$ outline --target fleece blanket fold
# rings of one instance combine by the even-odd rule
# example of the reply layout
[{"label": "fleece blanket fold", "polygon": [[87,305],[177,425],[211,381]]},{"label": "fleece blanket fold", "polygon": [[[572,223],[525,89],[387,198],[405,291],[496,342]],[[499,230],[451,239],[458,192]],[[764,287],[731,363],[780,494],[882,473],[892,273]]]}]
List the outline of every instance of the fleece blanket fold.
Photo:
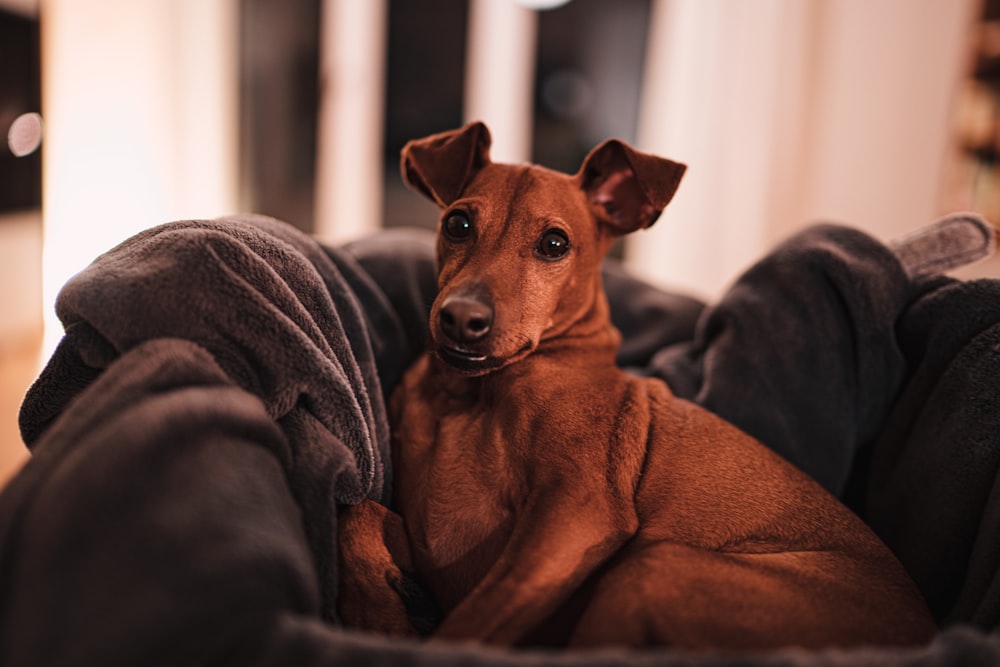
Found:
[{"label": "fleece blanket fold", "polygon": [[910,570],[944,628],[936,641],[923,648],[695,656],[673,651],[576,653],[504,652],[472,646],[428,645],[368,636],[336,626],[336,505],[368,498],[392,501],[384,398],[426,342],[426,316],[435,292],[433,241],[426,232],[392,231],[340,248],[326,247],[278,221],[251,216],[171,223],[139,234],[102,256],[65,286],[56,304],[66,335],[26,397],[19,418],[32,457],[0,495],[0,663],[6,666],[83,664],[286,665],[935,665],[1000,663],[1000,547],[998,370],[1000,359],[1000,281],[961,282],[941,277],[910,279],[888,247],[861,233],[838,226],[813,227],[776,248],[740,278],[716,305],[660,292],[609,264],[604,275],[614,320],[623,333],[621,365],[666,379],[676,390],[745,428],[842,495],[878,531]]},{"label": "fleece blanket fold", "polygon": [[648,371],[666,380],[676,392],[727,418],[806,471],[836,495],[843,495],[857,449],[874,438],[900,387],[905,368],[892,330],[909,297],[909,282],[903,268],[886,246],[861,231],[830,225],[812,227],[786,241],[745,272],[699,322],[693,339],[661,349],[648,366]]},{"label": "fleece blanket fold", "polygon": [[[372,401],[371,393],[381,392],[364,314],[342,270],[318,245],[292,235],[287,227],[263,218],[251,221],[236,220],[175,223],[144,232],[103,255],[64,286],[56,305],[57,314],[68,333],[48,368],[53,373],[84,366],[98,372],[113,357],[145,341],[160,338],[179,338],[197,343],[209,351],[235,383],[263,399],[270,415],[291,430],[312,432],[323,440],[300,442],[314,458],[302,470],[307,475],[327,467],[329,496],[346,503],[381,494],[388,433],[382,401]],[[21,415],[22,433],[30,448],[51,419],[60,414],[69,395],[48,372],[30,390]],[[51,391],[59,393],[59,401],[44,400]]]},{"label": "fleece blanket fold", "polygon": [[[72,399],[115,359],[146,342],[165,339],[188,341],[203,347],[234,385],[260,398],[268,413],[290,442],[287,470],[293,493],[308,520],[304,523],[320,570],[324,616],[332,619],[335,594],[332,586],[336,535],[335,504],[382,497],[388,452],[388,429],[374,352],[405,350],[401,330],[382,325],[375,336],[372,322],[385,317],[389,306],[375,302],[361,307],[359,298],[376,290],[348,253],[323,247],[286,225],[260,216],[213,221],[178,222],[144,231],[103,255],[75,277],[61,290],[55,309],[67,332],[42,374],[26,395],[20,417],[23,438],[35,452],[46,446],[39,438],[64,412]],[[149,420],[162,419],[154,411]]]},{"label": "fleece blanket fold", "polygon": [[1000,420],[1000,280],[961,282],[939,277],[920,281],[915,287],[917,292],[897,324],[897,335],[908,378],[885,418],[881,433],[870,447],[865,514],[870,523],[896,550],[942,622],[971,622],[982,628],[996,629],[1000,621]]}]

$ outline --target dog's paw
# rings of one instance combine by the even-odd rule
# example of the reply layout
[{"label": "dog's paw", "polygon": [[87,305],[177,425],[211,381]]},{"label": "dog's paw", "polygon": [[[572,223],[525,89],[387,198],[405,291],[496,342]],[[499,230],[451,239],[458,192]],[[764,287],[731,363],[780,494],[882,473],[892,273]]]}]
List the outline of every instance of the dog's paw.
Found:
[{"label": "dog's paw", "polygon": [[443,614],[433,597],[416,576],[410,573],[403,572],[400,577],[394,578],[390,583],[391,587],[398,593],[406,609],[409,620],[418,634],[423,637],[429,636],[440,623],[443,618]]}]

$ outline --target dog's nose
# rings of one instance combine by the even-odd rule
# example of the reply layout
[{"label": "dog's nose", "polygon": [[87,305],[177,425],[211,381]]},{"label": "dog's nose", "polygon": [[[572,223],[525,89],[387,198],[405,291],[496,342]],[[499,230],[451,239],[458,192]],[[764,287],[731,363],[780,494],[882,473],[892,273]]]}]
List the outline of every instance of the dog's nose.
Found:
[{"label": "dog's nose", "polygon": [[472,343],[483,339],[490,331],[494,314],[492,306],[488,303],[478,298],[460,295],[455,295],[447,298],[442,304],[439,313],[439,321],[442,332],[454,341],[462,343]]}]

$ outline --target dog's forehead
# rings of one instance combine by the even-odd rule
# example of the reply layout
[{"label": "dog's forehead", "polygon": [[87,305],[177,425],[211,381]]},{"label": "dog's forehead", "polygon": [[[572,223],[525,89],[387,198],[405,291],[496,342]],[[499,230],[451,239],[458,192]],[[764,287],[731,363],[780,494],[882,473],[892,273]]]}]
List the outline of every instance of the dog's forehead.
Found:
[{"label": "dog's forehead", "polygon": [[488,165],[478,173],[466,190],[466,194],[489,201],[498,208],[505,208],[514,205],[522,206],[529,205],[536,211],[540,212],[544,211],[555,214],[564,209],[576,207],[584,202],[582,193],[572,176],[537,165],[530,164],[516,165],[493,163]]}]

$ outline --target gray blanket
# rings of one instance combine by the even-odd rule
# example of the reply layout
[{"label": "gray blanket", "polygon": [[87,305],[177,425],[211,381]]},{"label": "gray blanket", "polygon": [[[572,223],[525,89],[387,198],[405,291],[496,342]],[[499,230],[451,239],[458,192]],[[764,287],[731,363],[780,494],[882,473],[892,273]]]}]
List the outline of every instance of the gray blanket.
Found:
[{"label": "gray blanket", "polygon": [[884,245],[841,226],[811,229],[773,251],[712,306],[652,289],[609,265],[605,278],[615,318],[625,337],[619,362],[637,372],[660,375],[685,394],[746,428],[845,497],[881,534],[910,569],[944,628],[937,641],[920,649],[692,657],[666,649],[642,653],[552,654],[390,642],[336,626],[336,505],[367,497],[391,501],[384,396],[423,347],[428,308],[435,289],[431,240],[422,234],[389,233],[343,248],[326,248],[275,220],[253,218],[173,223],[144,232],[107,253],[66,285],[56,304],[67,334],[23,402],[20,426],[33,456],[0,496],[0,664],[481,665],[927,665],[1000,663],[998,594],[1000,500],[994,492],[1000,436],[997,384],[1000,343],[1000,281],[908,280]]}]

